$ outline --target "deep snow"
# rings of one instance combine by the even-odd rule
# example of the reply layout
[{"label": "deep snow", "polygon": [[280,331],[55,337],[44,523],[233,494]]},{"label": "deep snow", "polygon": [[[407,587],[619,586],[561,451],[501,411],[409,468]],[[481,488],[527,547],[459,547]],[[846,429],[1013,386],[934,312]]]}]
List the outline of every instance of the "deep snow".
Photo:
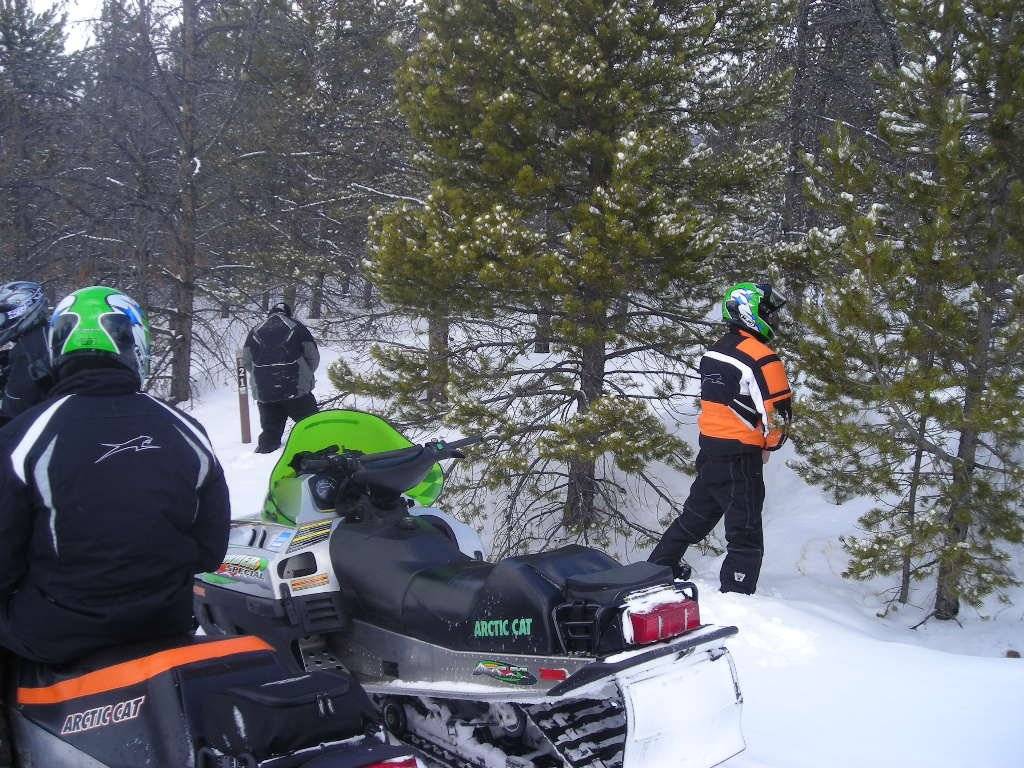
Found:
[{"label": "deep snow", "polygon": [[[845,558],[837,537],[856,532],[856,518],[870,503],[863,499],[838,507],[806,484],[784,463],[793,456],[784,450],[766,468],[767,499],[765,509],[766,558],[757,596],[720,595],[716,590],[719,559],[690,555],[700,589],[703,621],[738,626],[740,635],[730,642],[744,692],[744,727],[748,749],[726,764],[730,768],[1020,768],[1024,763],[1024,659],[1003,658],[1009,648],[1024,652],[1024,588],[1013,592],[1015,605],[1008,607],[994,602],[981,613],[965,607],[960,625],[931,621],[915,631],[908,628],[925,616],[932,596],[921,590],[914,596],[919,607],[877,618],[883,584],[862,584],[841,579]],[[193,412],[208,429],[229,480],[234,516],[258,512],[276,455],[256,455],[240,442],[237,397],[232,381],[195,399]],[[335,395],[324,373],[333,355],[326,351],[316,395],[321,398]],[[701,706],[679,690],[677,699],[664,704],[687,708]],[[672,486],[676,493],[685,495],[689,481],[683,477]],[[620,553],[638,560],[646,553],[623,547]],[[253,439],[259,423],[252,405]]]}]

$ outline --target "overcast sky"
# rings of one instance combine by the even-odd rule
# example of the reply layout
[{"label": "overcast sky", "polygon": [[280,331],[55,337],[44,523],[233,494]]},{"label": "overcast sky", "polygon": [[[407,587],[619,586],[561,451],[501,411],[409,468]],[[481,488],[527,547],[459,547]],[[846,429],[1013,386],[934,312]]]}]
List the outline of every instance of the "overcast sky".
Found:
[{"label": "overcast sky", "polygon": [[[101,0],[66,0],[64,4],[68,18],[67,31],[68,36],[67,49],[76,50],[85,46],[89,40],[88,21],[97,17],[101,6]],[[38,11],[59,3],[48,0],[32,0],[32,4]]]}]

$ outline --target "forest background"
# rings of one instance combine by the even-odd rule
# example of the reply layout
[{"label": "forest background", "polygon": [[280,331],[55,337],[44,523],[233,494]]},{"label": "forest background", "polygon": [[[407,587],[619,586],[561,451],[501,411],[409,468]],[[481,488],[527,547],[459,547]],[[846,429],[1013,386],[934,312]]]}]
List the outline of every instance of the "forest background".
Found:
[{"label": "forest background", "polygon": [[795,383],[798,471],[839,500],[867,494],[877,501],[845,544],[850,578],[884,580],[880,611],[915,601],[940,620],[1019,583],[1012,552],[1024,539],[1022,430],[1024,239],[1024,8],[1012,0],[675,1],[671,0],[267,0],[154,2],[105,0],[79,47],[68,48],[64,14],[19,0],[0,0],[0,275],[42,281],[52,299],[92,282],[114,284],[145,304],[159,344],[150,389],[177,404],[235,362],[222,340],[226,323],[249,324],[281,297],[315,323],[323,342],[353,351],[329,370],[340,398],[361,396],[403,428],[487,433],[493,438],[450,478],[448,503],[493,530],[497,555],[576,541],[602,546],[622,536],[648,542],[657,534],[636,511],[656,505],[665,523],[683,504],[660,478],[689,468],[693,453],[676,428],[694,420],[696,367],[702,348],[722,330],[715,307],[728,284],[753,277],[774,282],[791,300],[778,345]]}]

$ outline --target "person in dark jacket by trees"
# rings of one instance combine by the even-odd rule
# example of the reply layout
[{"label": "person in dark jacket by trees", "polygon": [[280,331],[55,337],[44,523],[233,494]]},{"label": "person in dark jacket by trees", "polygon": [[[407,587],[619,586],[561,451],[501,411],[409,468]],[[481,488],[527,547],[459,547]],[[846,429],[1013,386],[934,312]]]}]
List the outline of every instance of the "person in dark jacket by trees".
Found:
[{"label": "person in dark jacket by trees", "polygon": [[47,339],[47,302],[42,287],[36,282],[16,281],[0,286],[0,346],[12,341],[14,345],[3,364],[3,396],[0,405],[0,425],[4,424],[45,398],[53,383]]},{"label": "person in dark jacket by trees", "polygon": [[0,430],[0,645],[17,655],[46,663],[65,663],[111,645],[183,636],[193,631],[192,580],[194,573],[216,569],[226,552],[230,515],[228,491],[220,464],[201,425],[184,414],[139,390],[148,371],[150,336],[147,319],[137,303],[113,288],[89,287],[73,293],[57,305],[50,323],[50,348],[56,380],[50,399],[27,410]]},{"label": "person in dark jacket by trees", "polygon": [[268,318],[249,333],[243,348],[243,365],[249,371],[251,388],[259,409],[261,432],[256,449],[256,453],[270,453],[280,447],[283,432],[288,418],[298,421],[316,412],[317,406],[312,391],[320,356],[316,342],[307,327],[292,317],[292,309],[287,303],[281,302],[272,307]]},{"label": "person in dark jacket by trees", "polygon": [[700,448],[696,462],[697,474],[681,515],[673,521],[649,557],[650,562],[671,567],[685,577],[689,566],[679,563],[688,546],[703,540],[724,516],[728,551],[720,572],[721,592],[755,593],[763,556],[762,510],[765,494],[762,464],[785,442],[792,415],[792,394],[782,362],[768,344],[775,336],[775,316],[786,301],[770,284],[740,283],[727,290],[722,305],[723,318],[731,330],[705,353],[700,362],[701,383]]}]

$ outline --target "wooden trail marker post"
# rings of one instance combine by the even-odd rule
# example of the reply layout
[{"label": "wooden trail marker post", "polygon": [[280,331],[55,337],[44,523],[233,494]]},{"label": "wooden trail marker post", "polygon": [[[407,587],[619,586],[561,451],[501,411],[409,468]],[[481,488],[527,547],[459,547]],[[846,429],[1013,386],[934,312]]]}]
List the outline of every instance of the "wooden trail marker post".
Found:
[{"label": "wooden trail marker post", "polygon": [[252,442],[250,422],[248,388],[247,373],[242,361],[242,354],[240,350],[236,357],[237,387],[238,388],[239,408],[241,432],[241,439],[243,444],[248,444]]}]

